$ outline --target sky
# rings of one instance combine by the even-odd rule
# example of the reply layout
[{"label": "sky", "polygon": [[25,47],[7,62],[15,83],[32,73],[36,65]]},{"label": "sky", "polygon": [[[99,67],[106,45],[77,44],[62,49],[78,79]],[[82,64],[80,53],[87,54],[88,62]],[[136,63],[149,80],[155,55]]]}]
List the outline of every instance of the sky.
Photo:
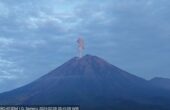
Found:
[{"label": "sky", "polygon": [[161,77],[170,78],[170,24],[170,0],[0,0],[0,92],[11,90],[29,83],[40,77],[59,66],[73,57],[78,56],[76,40],[81,36],[85,39],[85,48],[84,53],[101,57],[110,63],[135,75],[139,76],[146,79],[150,79],[154,77]]}]

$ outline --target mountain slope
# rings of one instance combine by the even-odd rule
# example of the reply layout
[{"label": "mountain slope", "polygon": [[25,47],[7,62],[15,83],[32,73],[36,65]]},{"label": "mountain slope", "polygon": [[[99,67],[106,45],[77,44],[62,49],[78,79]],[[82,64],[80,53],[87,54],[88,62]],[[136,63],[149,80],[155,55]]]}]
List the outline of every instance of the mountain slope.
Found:
[{"label": "mountain slope", "polygon": [[143,109],[146,110],[151,110],[156,108],[160,108],[160,110],[165,110],[168,108],[169,100],[169,91],[164,90],[153,86],[147,81],[143,79],[133,75],[114,66],[108,63],[102,59],[95,56],[86,55],[82,59],[76,57],[70,60],[64,64],[35,81],[27,85],[12,91],[7,92],[0,94],[0,104],[28,104],[30,105],[41,104],[48,105],[46,104],[65,105],[79,105],[84,110],[88,109],[89,110],[93,110],[114,109],[112,108],[123,110],[129,109],[129,108],[137,110]]},{"label": "mountain slope", "polygon": [[151,78],[150,83],[152,83],[154,85],[159,87],[162,88],[170,90],[170,79],[166,78],[163,78],[157,77],[152,79]]}]

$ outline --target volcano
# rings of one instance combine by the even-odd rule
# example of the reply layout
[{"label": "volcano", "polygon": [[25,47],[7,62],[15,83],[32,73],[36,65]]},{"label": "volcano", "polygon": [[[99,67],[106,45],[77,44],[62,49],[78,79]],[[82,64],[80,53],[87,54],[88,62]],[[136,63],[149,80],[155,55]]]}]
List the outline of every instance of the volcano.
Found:
[{"label": "volcano", "polygon": [[119,110],[166,110],[170,109],[170,91],[155,86],[146,80],[131,74],[115,66],[96,56],[87,55],[81,58],[75,57],[70,60],[52,71],[31,83],[25,86],[18,88],[14,90],[3,93],[0,94],[0,104],[3,105],[80,105],[81,110],[114,110],[112,109]]}]

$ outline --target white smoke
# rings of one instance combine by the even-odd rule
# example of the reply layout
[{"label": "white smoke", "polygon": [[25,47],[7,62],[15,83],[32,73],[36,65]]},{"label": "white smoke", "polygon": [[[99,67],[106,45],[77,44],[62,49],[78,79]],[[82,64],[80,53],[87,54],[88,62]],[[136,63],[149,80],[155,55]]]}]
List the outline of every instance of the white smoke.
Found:
[{"label": "white smoke", "polygon": [[84,42],[83,38],[79,37],[81,38],[78,38],[77,42],[78,44],[79,56],[81,58],[83,54],[84,46]]}]

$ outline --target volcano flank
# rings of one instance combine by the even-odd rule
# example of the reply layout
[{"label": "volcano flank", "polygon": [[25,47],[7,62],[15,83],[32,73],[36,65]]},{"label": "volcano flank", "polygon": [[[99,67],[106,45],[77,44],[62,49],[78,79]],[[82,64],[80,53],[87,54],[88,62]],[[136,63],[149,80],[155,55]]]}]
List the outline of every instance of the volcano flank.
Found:
[{"label": "volcano flank", "polygon": [[170,91],[159,87],[155,86],[148,81],[144,79],[131,74],[115,66],[96,56],[87,55],[81,58],[75,57],[70,60],[52,71],[31,83],[25,86],[16,89],[11,91],[5,92],[0,94],[0,104],[3,105],[37,105],[80,105],[81,110],[114,110],[112,109],[119,110],[170,110]]}]

